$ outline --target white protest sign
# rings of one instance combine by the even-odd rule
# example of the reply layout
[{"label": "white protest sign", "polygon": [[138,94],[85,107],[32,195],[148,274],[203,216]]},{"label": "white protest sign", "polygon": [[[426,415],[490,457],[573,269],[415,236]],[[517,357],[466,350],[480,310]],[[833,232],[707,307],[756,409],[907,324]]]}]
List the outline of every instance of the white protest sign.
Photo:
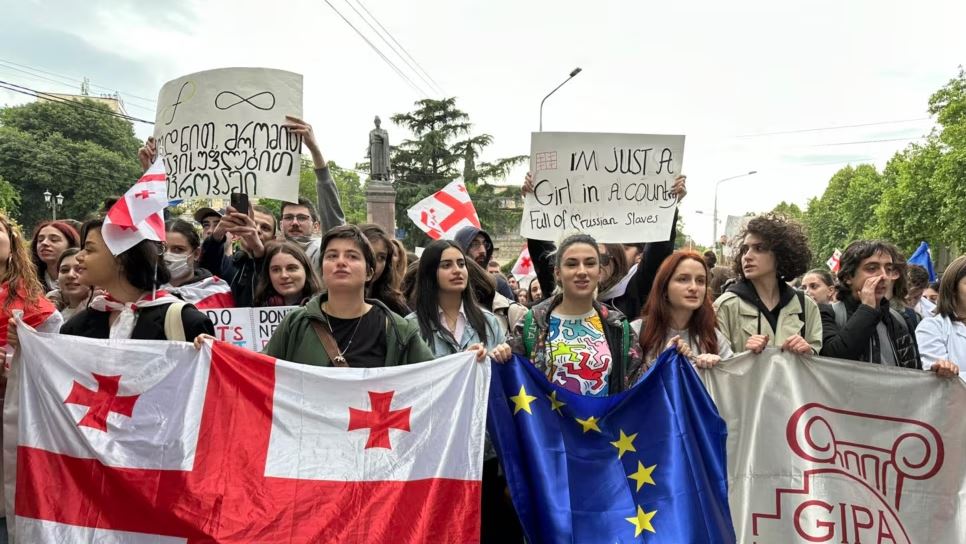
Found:
[{"label": "white protest sign", "polygon": [[213,323],[215,332],[214,337],[218,340],[228,342],[253,351],[261,351],[267,343],[286,314],[299,307],[297,306],[285,306],[281,307],[204,309],[203,311]]},{"label": "white protest sign", "polygon": [[264,197],[290,201],[298,200],[301,137],[282,127],[286,115],[302,116],[302,76],[291,72],[261,68],[225,68],[190,74],[166,83],[159,92],[154,135],[167,172],[169,199],[188,199],[206,197],[226,197],[233,192],[245,193],[252,197]]},{"label": "white protest sign", "polygon": [[526,238],[555,241],[565,234],[580,232],[592,235],[600,242],[625,243],[664,241],[670,237],[676,201],[671,192],[674,179],[681,171],[685,136],[679,135],[656,135],[536,132],[531,135],[531,168],[535,192],[526,196],[520,234]]}]

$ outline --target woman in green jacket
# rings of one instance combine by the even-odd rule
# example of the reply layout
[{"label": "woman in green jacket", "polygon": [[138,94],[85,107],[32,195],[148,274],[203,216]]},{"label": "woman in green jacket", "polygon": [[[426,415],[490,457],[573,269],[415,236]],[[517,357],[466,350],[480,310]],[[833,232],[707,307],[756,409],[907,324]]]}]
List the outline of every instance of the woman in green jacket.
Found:
[{"label": "woman in green jacket", "polygon": [[313,298],[302,308],[289,312],[264,349],[264,353],[287,361],[324,366],[375,367],[391,366],[422,362],[434,359],[434,355],[420,336],[418,325],[394,313],[379,301],[364,299],[364,293],[376,269],[374,253],[368,240],[355,225],[346,225],[330,229],[321,241],[321,273],[327,292]]}]

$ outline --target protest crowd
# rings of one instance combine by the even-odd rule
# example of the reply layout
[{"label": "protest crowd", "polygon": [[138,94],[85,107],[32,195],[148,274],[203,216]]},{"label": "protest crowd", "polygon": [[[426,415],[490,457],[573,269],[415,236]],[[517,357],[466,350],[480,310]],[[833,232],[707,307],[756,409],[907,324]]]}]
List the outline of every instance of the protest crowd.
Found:
[{"label": "protest crowd", "polygon": [[[223,209],[201,208],[191,218],[168,218],[163,243],[142,237],[121,249],[111,228],[121,196],[107,200],[98,217],[44,221],[27,237],[7,217],[0,217],[0,296],[3,300],[0,339],[6,350],[6,371],[16,364],[17,318],[38,331],[98,339],[181,340],[200,346],[217,335],[205,309],[292,307],[261,351],[264,355],[304,365],[374,368],[416,364],[467,351],[481,364],[508,364],[516,354],[530,361],[549,381],[579,395],[605,397],[622,393],[646,378],[661,354],[671,347],[700,369],[710,369],[740,353],[776,349],[807,357],[821,356],[932,373],[939,380],[957,380],[966,357],[966,255],[955,259],[933,284],[922,267],[908,263],[897,247],[886,240],[852,240],[842,252],[837,272],[809,269],[812,258],[802,226],[783,216],[768,213],[751,218],[735,240],[733,263],[718,262],[718,255],[675,248],[673,226],[668,240],[644,243],[600,243],[587,233],[575,232],[555,242],[526,240],[534,271],[528,276],[503,276],[487,226],[465,226],[422,248],[418,257],[379,225],[347,225],[337,189],[314,136],[311,124],[289,116],[284,126],[299,136],[314,162],[317,199],[284,202],[278,215],[252,201]],[[506,489],[506,474],[488,436],[482,467],[482,542],[523,542],[525,537]],[[139,151],[141,166],[148,172],[158,155],[153,137]],[[687,178],[678,174],[669,190],[679,203],[688,194]],[[535,191],[530,174],[520,185],[524,196]],[[572,351],[580,352],[584,365],[572,365]]]}]

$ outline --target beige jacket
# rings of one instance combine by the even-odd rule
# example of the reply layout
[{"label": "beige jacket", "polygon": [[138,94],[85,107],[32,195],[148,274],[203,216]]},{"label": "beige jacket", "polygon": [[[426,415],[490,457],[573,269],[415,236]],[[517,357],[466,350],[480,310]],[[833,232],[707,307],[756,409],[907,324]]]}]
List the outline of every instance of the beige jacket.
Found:
[{"label": "beige jacket", "polygon": [[[774,331],[765,316],[760,316],[759,310],[755,305],[728,290],[714,302],[718,329],[727,337],[736,353],[744,351],[747,340],[753,335],[760,334],[769,336],[769,346],[780,347],[790,337],[800,333],[803,325],[800,317],[803,313],[799,297],[793,296],[785,306],[781,308],[777,322],[778,332]],[[820,352],[822,345],[822,319],[817,305],[809,296],[804,296],[805,307],[804,311],[805,323],[804,339],[809,343],[816,354]]]}]

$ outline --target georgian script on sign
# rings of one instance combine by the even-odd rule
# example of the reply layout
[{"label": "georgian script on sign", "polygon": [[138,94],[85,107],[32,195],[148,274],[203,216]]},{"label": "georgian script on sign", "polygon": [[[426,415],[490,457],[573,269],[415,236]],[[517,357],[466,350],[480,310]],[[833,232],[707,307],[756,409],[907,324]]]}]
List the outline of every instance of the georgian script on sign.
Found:
[{"label": "georgian script on sign", "polygon": [[245,193],[253,197],[266,197],[295,202],[298,195],[301,137],[282,127],[286,115],[302,116],[302,76],[291,72],[260,68],[224,68],[186,75],[165,84],[159,93],[154,136],[163,157],[168,178],[168,198],[172,200],[211,197],[225,198],[232,192]]},{"label": "georgian script on sign", "polygon": [[675,177],[681,173],[685,136],[587,133],[557,133],[539,132],[532,134],[531,153],[531,170],[533,174],[534,192],[526,197],[520,233],[527,238],[554,241],[569,233],[581,232],[593,235],[600,242],[625,243],[663,241],[669,238],[677,200],[671,191]]}]

